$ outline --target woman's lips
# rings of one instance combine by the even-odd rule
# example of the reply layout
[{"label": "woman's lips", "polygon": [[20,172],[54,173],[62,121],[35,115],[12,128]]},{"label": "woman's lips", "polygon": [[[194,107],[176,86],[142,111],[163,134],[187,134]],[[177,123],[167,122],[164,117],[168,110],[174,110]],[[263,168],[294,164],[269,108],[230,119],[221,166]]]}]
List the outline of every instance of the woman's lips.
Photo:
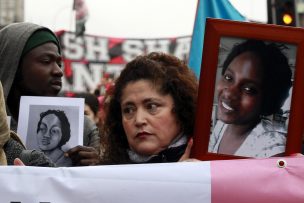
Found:
[{"label": "woman's lips", "polygon": [[50,143],[50,139],[46,138],[42,138],[42,141],[41,141],[43,145],[49,145]]},{"label": "woman's lips", "polygon": [[234,108],[233,108],[226,103],[222,101],[221,103],[224,109],[228,110],[229,111],[234,111]]},{"label": "woman's lips", "polygon": [[137,133],[136,136],[138,138],[143,138],[148,136],[152,134],[145,132],[139,132],[141,133]]}]

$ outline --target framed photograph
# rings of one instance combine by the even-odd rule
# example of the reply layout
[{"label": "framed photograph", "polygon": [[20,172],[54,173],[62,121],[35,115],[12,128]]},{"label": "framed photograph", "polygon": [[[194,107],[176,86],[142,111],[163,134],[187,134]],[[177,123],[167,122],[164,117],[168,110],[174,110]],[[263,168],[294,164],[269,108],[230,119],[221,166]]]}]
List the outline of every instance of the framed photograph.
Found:
[{"label": "framed photograph", "polygon": [[219,19],[208,18],[206,24],[203,53],[199,86],[198,102],[194,135],[194,144],[192,148],[192,157],[202,160],[231,159],[242,158],[265,158],[277,156],[284,156],[301,152],[304,117],[304,98],[302,90],[304,85],[304,29],[299,28],[249,22],[243,22]]},{"label": "framed photograph", "polygon": [[35,149],[43,152],[59,166],[70,166],[72,161],[64,157],[64,152],[75,146],[83,144],[84,107],[84,98],[50,97],[23,96],[21,98],[17,132],[18,133],[28,149]]}]

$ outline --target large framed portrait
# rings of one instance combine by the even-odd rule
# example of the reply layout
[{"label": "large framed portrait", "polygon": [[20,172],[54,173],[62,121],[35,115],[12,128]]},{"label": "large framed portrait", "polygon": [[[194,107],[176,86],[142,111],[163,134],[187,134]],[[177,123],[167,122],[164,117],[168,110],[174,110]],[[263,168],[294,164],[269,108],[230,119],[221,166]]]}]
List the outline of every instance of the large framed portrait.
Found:
[{"label": "large framed portrait", "polygon": [[228,20],[208,18],[206,24],[203,53],[199,86],[198,102],[194,135],[194,144],[192,150],[192,157],[203,160],[246,158],[265,158],[277,156],[285,156],[295,153],[301,152],[304,117],[304,97],[302,91],[304,84],[304,29],[299,28],[249,22],[241,22]]},{"label": "large framed portrait", "polygon": [[84,98],[51,97],[21,96],[20,107],[17,130],[18,133],[28,149],[33,149],[41,151],[53,161],[58,166],[71,166],[72,163],[70,159],[64,156],[64,152],[75,146],[83,144],[84,109]]}]

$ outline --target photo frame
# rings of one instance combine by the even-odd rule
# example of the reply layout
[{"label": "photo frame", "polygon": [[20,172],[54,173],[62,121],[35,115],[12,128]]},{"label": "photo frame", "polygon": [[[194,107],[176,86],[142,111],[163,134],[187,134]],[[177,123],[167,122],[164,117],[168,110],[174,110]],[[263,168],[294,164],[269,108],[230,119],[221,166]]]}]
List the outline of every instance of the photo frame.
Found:
[{"label": "photo frame", "polygon": [[69,159],[64,157],[64,152],[78,145],[83,145],[84,112],[84,98],[54,97],[23,96],[21,96],[20,107],[18,122],[17,132],[27,149],[35,149],[43,152],[58,166],[70,166],[71,162]]},{"label": "photo frame", "polygon": [[[304,28],[299,28],[249,22],[243,22],[211,18],[207,18],[205,31],[203,52],[199,85],[198,101],[194,133],[194,143],[192,149],[191,156],[201,160],[233,159],[242,158],[265,158],[273,156],[287,156],[291,154],[301,152],[303,130],[304,114],[304,97],[302,91],[304,84],[304,65]],[[231,124],[235,124],[231,114],[240,115],[238,107],[234,106],[227,101],[223,102],[221,94],[222,90],[219,85],[224,75],[227,80],[236,80],[241,78],[235,75],[231,78],[228,73],[226,77],[227,66],[222,66],[233,47],[249,40],[261,41],[266,44],[275,44],[276,46],[285,47],[285,51],[281,52],[287,57],[291,72],[291,81],[292,85],[289,92],[289,96],[283,100],[284,102],[279,112],[273,113],[267,117],[263,116],[260,121],[249,130],[244,133],[245,137],[241,142],[233,137],[238,133],[231,133]],[[266,127],[262,122],[270,120],[271,126],[275,133],[270,135],[276,138],[272,140],[281,140],[281,151],[270,151],[278,148],[266,147],[268,145],[262,141],[272,142],[265,135],[264,131],[255,131],[260,126]],[[249,144],[249,138],[253,137],[252,132],[255,132],[255,140],[261,141],[250,143],[255,148],[266,149],[269,151],[258,152],[250,151]],[[257,108],[261,108],[266,105],[264,101]],[[234,59],[233,57],[228,65],[228,68]],[[223,115],[227,115],[231,116],[223,119]],[[261,95],[264,90],[261,84]],[[245,119],[237,122],[245,123]],[[259,136],[259,132],[263,132],[263,136]],[[247,87],[243,89],[251,90]],[[272,77],[276,78],[275,73]],[[285,128],[281,128],[284,124]]]}]

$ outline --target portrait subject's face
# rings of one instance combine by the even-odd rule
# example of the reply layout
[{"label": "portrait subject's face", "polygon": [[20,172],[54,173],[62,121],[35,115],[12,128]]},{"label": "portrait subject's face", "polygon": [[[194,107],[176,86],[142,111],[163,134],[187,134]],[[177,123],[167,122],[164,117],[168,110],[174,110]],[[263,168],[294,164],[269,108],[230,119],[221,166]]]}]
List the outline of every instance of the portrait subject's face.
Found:
[{"label": "portrait subject's face", "polygon": [[260,65],[260,60],[253,54],[249,52],[244,52],[233,59],[232,61],[222,76],[217,86],[218,96],[218,108],[217,115],[219,119],[228,124],[248,124],[256,121],[259,117],[261,109],[262,99],[262,78],[263,74],[262,69]]},{"label": "portrait subject's face", "polygon": [[57,116],[53,114],[48,114],[43,118],[41,123],[40,126],[37,137],[38,137],[38,145],[40,149],[44,151],[47,150],[51,150],[57,147],[60,141],[62,136],[61,123]]},{"label": "portrait subject's face", "polygon": [[181,130],[180,125],[173,110],[174,106],[174,102],[171,95],[163,95],[159,93],[155,86],[153,86],[151,82],[147,80],[139,80],[139,81],[128,83],[122,92],[121,102],[122,120],[123,127],[125,131],[130,148],[140,155],[151,155],[156,154],[165,149],[170,145],[174,138],[178,136]]}]

